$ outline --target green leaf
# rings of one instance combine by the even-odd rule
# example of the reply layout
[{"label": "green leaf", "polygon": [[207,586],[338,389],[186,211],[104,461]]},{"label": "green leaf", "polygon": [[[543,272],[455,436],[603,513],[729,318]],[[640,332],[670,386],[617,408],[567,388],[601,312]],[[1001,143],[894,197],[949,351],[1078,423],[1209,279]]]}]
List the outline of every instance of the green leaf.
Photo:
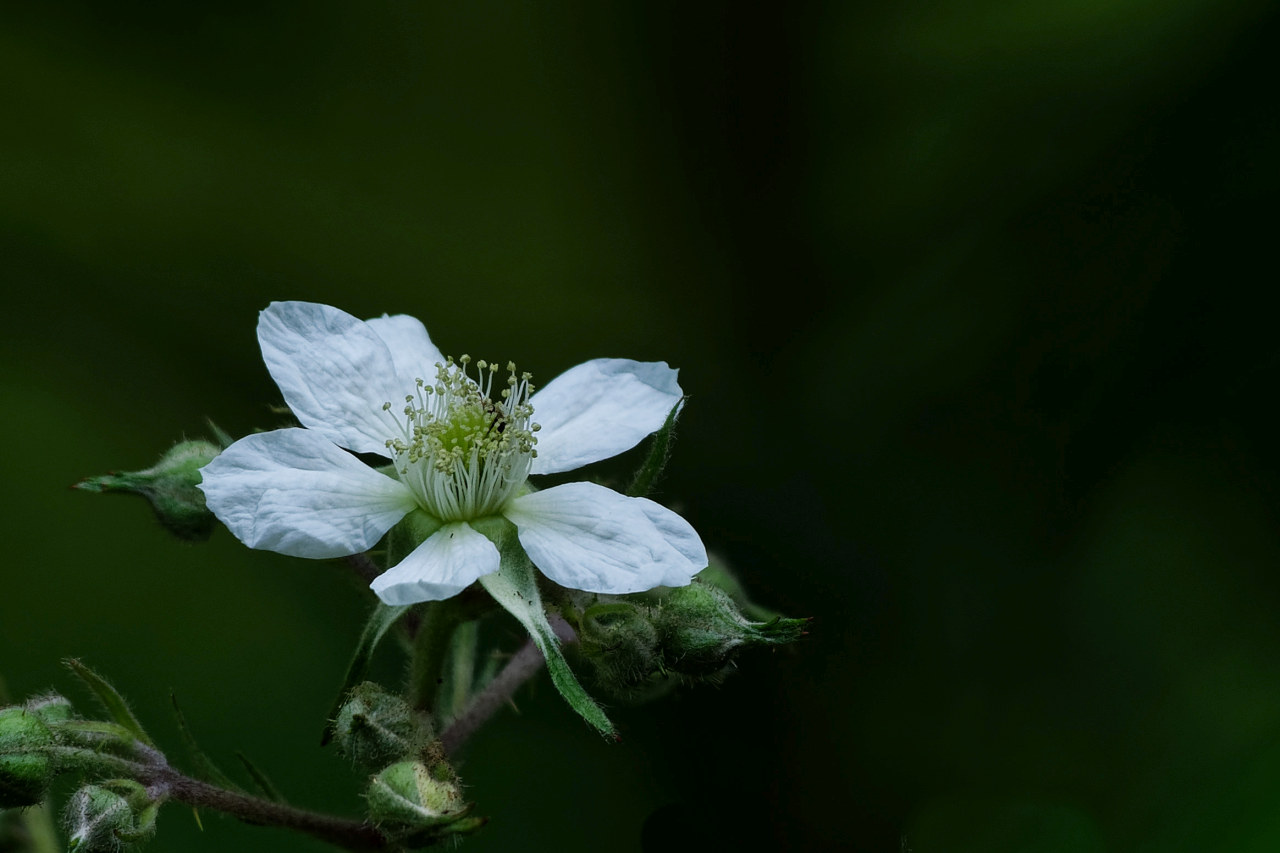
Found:
[{"label": "green leaf", "polygon": [[601,733],[610,737],[617,738],[614,728],[602,709],[578,682],[564,657],[557,637],[549,622],[541,601],[534,568],[515,537],[511,537],[502,551],[501,569],[497,572],[481,577],[479,581],[497,602],[513,615],[526,629],[546,660],[548,671],[556,688],[574,710]]},{"label": "green leaf", "polygon": [[326,726],[321,741],[322,746],[331,741],[334,735],[333,722],[336,718],[348,693],[363,680],[376,647],[388,631],[409,609],[411,605],[393,606],[379,602],[373,611],[363,631],[345,675],[340,689],[328,715]]},{"label": "green leaf", "polygon": [[668,462],[674,438],[674,427],[687,397],[681,397],[670,411],[663,425],[654,435],[650,444],[649,453],[645,461],[637,471],[626,491],[627,496],[644,497],[650,493]]},{"label": "green leaf", "polygon": [[171,693],[170,697],[174,713],[178,723],[182,739],[195,765],[197,777],[203,780],[231,790],[239,791],[243,790],[218,768],[199,746],[192,733],[182,712],[175,694]]},{"label": "green leaf", "polygon": [[280,804],[285,804],[286,800],[280,792],[264,773],[257,768],[244,753],[239,751],[235,754],[253,780],[255,786],[265,798]]},{"label": "green leaf", "polygon": [[89,687],[110,715],[118,724],[126,729],[139,741],[154,748],[155,744],[148,735],[119,692],[104,679],[77,659],[70,658],[64,660],[64,664]]}]

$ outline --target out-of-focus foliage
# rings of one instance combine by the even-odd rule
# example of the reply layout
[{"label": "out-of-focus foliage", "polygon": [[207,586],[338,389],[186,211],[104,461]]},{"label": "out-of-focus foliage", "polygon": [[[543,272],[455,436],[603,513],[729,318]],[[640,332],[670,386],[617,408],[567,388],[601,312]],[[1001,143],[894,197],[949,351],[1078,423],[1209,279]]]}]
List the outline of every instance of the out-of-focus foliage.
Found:
[{"label": "out-of-focus foliage", "polygon": [[[1271,851],[1280,839],[1280,597],[1273,392],[1278,376],[1273,259],[1280,122],[1273,90],[1279,10],[1264,2],[838,3],[747,8],[739,4],[79,3],[54,0],[0,10],[0,255],[4,260],[0,451],[7,563],[0,603],[0,666],[15,696],[68,687],[56,661],[74,654],[115,678],[159,742],[181,742],[167,709],[170,687],[215,761],[244,748],[293,802],[351,812],[364,783],[316,741],[371,600],[345,567],[246,551],[222,533],[198,549],[171,542],[139,502],[94,500],[66,487],[109,468],[139,469],[210,417],[237,435],[282,421],[252,333],[254,313],[275,298],[322,300],[363,316],[400,311],[424,318],[444,352],[515,361],[544,381],[586,358],[607,355],[671,361],[690,397],[658,499],[676,502],[760,604],[816,619],[805,643],[740,658],[738,675],[650,706],[608,708],[623,743],[602,744],[543,683],[467,745],[462,772],[486,825],[466,849],[598,850],[603,836],[657,851],[716,837],[733,849],[971,851]],[[204,833],[174,812],[151,850],[315,850],[308,840],[207,819]],[[622,479],[638,457],[601,470]]]}]

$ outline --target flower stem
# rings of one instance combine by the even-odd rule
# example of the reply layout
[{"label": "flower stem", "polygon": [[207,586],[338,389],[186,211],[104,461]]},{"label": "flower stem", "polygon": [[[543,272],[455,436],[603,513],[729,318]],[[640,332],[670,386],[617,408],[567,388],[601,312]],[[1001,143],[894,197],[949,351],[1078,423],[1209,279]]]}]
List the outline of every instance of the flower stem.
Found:
[{"label": "flower stem", "polygon": [[422,609],[422,617],[414,639],[414,651],[410,669],[409,700],[415,708],[433,714],[439,688],[442,683],[442,671],[454,632],[463,619],[463,614],[453,599],[442,601],[430,602]]},{"label": "flower stem", "polygon": [[390,843],[378,829],[368,823],[312,812],[242,793],[228,790],[184,775],[166,766],[147,773],[142,780],[165,791],[169,798],[190,805],[218,810],[249,824],[280,827],[298,831],[347,850],[356,851],[372,851],[390,849]]},{"label": "flower stem", "polygon": [[[350,851],[371,851],[392,849],[392,844],[378,829],[369,823],[309,811],[225,788],[187,776],[172,767],[160,752],[138,742],[135,746],[136,758],[128,758],[100,753],[93,757],[99,769],[126,777],[145,785],[153,798],[159,800],[172,800],[225,813],[249,824],[280,827],[294,830]],[[60,746],[51,753],[61,760],[83,757],[92,750]]]},{"label": "flower stem", "polygon": [[[531,638],[511,658],[501,672],[482,690],[474,696],[464,712],[459,715],[441,735],[441,742],[446,754],[452,754],[504,704],[509,701],[516,691],[543,668],[545,659]],[[561,643],[567,645],[577,642],[577,636],[572,627],[559,616],[551,616],[549,621]]]}]

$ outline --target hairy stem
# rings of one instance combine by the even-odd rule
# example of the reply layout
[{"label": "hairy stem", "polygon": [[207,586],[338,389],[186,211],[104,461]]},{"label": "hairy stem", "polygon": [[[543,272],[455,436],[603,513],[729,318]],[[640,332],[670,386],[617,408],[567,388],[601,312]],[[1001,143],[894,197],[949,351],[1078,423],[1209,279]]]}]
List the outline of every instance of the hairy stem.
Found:
[{"label": "hairy stem", "polygon": [[[441,735],[441,742],[446,754],[452,754],[504,704],[508,702],[517,690],[542,669],[546,660],[530,638],[511,658],[501,672],[481,691],[474,696],[464,712],[457,717]],[[577,636],[572,627],[560,617],[552,615],[549,622],[562,644],[571,644],[577,641]]]},{"label": "hairy stem", "polygon": [[426,603],[422,613],[422,619],[414,639],[414,648],[410,672],[409,701],[415,708],[430,713],[434,712],[435,700],[442,681],[442,671],[454,632],[463,619],[461,609],[453,599]]},{"label": "hairy stem", "polygon": [[189,805],[217,810],[250,824],[281,827],[301,832],[320,840],[353,851],[373,851],[390,849],[390,841],[377,829],[369,823],[312,812],[222,788],[184,775],[167,766],[153,768],[139,780],[165,792],[169,798]]},{"label": "hairy stem", "polygon": [[192,806],[208,808],[228,814],[244,822],[256,825],[281,827],[301,832],[320,840],[351,851],[371,851],[391,849],[393,845],[377,828],[365,822],[313,812],[225,788],[187,776],[170,766],[161,752],[139,742],[134,744],[135,757],[127,758],[74,747],[56,746],[49,753],[63,762],[72,759],[92,762],[98,769],[132,779],[146,786],[154,798],[175,800]]}]

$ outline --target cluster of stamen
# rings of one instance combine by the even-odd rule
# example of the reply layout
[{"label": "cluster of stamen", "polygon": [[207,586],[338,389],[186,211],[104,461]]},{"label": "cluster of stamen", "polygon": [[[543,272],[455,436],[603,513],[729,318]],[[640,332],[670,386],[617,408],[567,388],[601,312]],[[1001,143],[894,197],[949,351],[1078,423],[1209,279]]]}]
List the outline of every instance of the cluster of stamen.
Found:
[{"label": "cluster of stamen", "polygon": [[530,422],[533,411],[528,399],[533,389],[528,372],[516,375],[514,363],[507,363],[508,379],[496,400],[492,392],[498,365],[481,360],[476,363],[477,379],[467,373],[472,358],[464,354],[456,362],[449,357],[444,364],[437,363],[435,383],[417,379],[415,393],[406,395],[402,421],[391,416],[392,403],[384,403],[382,410],[394,419],[399,436],[386,442],[402,480],[413,490],[425,509],[443,520],[460,520],[494,514],[515,494],[527,478],[534,456],[538,425]]}]

